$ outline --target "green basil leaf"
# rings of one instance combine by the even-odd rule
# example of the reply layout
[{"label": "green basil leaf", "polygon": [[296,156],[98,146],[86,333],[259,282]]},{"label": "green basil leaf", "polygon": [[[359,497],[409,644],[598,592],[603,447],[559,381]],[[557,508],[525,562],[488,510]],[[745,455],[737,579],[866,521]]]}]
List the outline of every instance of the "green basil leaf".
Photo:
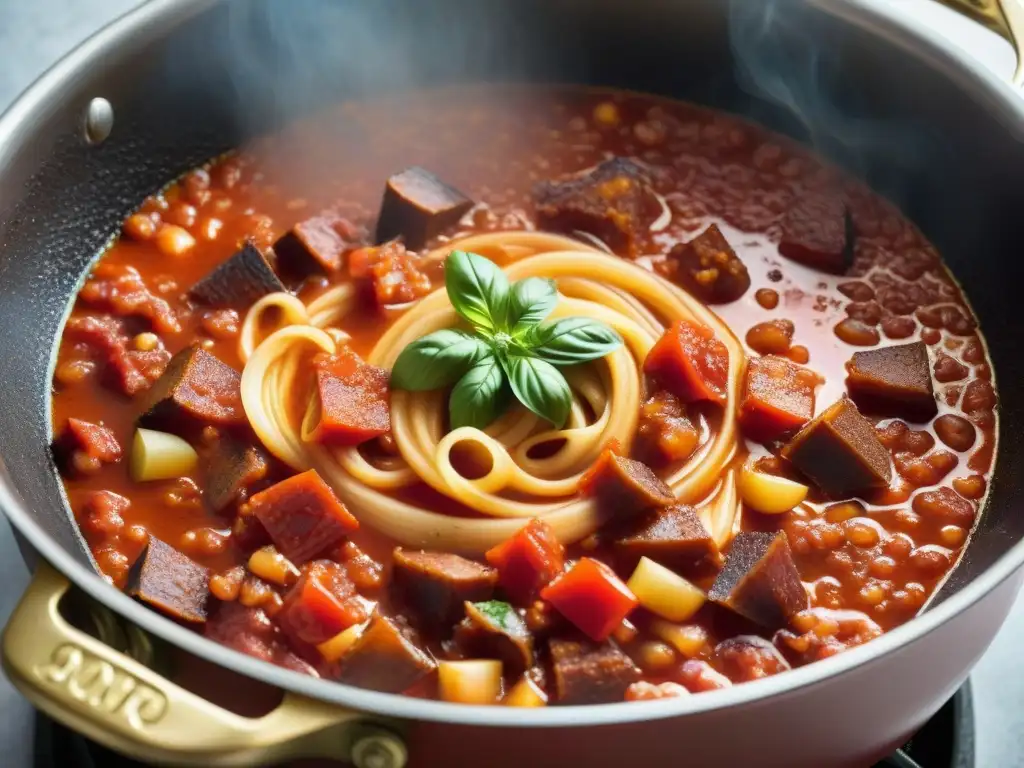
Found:
[{"label": "green basil leaf", "polygon": [[493,354],[488,354],[473,365],[458,382],[452,390],[449,400],[449,411],[450,425],[452,429],[468,426],[483,429],[496,419],[508,404],[508,389],[504,385],[504,377],[501,364]]},{"label": "green basil leaf", "polygon": [[445,387],[455,382],[482,358],[491,354],[490,347],[482,339],[464,331],[453,329],[446,329],[430,334],[411,343],[401,352],[393,367],[390,380],[392,388],[413,391],[427,391]]},{"label": "green basil leaf", "polygon": [[570,411],[572,398],[569,386],[562,374],[551,364],[541,359],[525,356],[511,356],[502,359],[513,392],[518,400],[534,413],[550,422],[559,429],[565,424]]},{"label": "green basil leaf", "polygon": [[445,278],[447,292],[453,308],[475,328],[491,334],[505,329],[510,288],[505,274],[491,261],[476,254],[452,250],[445,262]]},{"label": "green basil leaf", "polygon": [[512,284],[508,314],[508,324],[514,337],[520,337],[527,333],[550,314],[558,301],[557,288],[554,280],[538,277],[530,277]]},{"label": "green basil leaf", "polygon": [[532,335],[532,354],[555,365],[568,365],[582,363],[602,358],[617,349],[624,342],[619,334],[613,329],[603,323],[591,319],[579,317],[569,317],[538,326]]}]

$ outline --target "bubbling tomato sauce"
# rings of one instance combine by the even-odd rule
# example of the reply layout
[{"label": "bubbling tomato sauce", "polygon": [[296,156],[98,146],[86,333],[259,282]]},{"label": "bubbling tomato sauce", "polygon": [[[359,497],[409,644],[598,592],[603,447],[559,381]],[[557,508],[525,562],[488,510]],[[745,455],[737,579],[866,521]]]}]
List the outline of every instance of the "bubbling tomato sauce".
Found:
[{"label": "bubbling tomato sauce", "polygon": [[[835,654],[913,618],[955,566],[980,514],[996,457],[998,400],[985,344],[970,306],[936,250],[896,207],[798,145],[729,115],[647,95],[571,88],[462,88],[342,105],[199,168],[143,201],[99,260],[77,299],[62,337],[53,378],[53,429],[68,500],[104,576],[147,602],[183,558],[212,584],[212,595],[185,595],[204,604],[198,630],[262,659],[351,684],[446,699],[449,662],[497,658],[503,666],[493,701],[551,704],[653,699],[742,682]],[[555,228],[590,249],[608,251],[706,301],[751,359],[772,354],[814,374],[809,412],[791,417],[804,426],[845,398],[854,354],[922,343],[927,379],[926,413],[859,408],[885,457],[884,482],[837,495],[789,450],[794,431],[767,439],[743,436],[727,469],[789,480],[809,490],[791,509],[770,515],[743,503],[734,534],[749,534],[758,555],[790,559],[805,605],[775,625],[753,621],[734,591],[718,600],[716,583],[732,556],[729,542],[690,563],[662,562],[700,596],[685,619],[679,590],[666,609],[626,588],[636,564],[615,524],[564,546],[541,529],[511,541],[501,558],[424,550],[393,564],[395,541],[367,524],[341,531],[321,502],[281,502],[269,513],[251,499],[297,473],[241,429],[260,457],[245,464],[249,485],[223,509],[211,509],[210,469],[230,429],[209,421],[184,437],[201,460],[180,475],[145,482],[132,478],[133,441],[149,395],[160,387],[172,357],[193,345],[237,373],[245,367],[238,342],[249,305],[211,307],[189,295],[192,287],[249,242],[284,279],[283,239],[323,214],[330,210],[333,236],[344,241],[338,269],[314,270],[284,284],[305,304],[349,283],[358,296],[343,325],[347,349],[366,360],[384,334],[430,290],[444,287],[444,262],[427,255],[470,235]],[[400,170],[424,167],[472,204],[435,232],[431,213],[424,247],[385,253],[373,238],[386,182]],[[678,466],[722,427],[721,403],[689,403],[647,381],[652,403],[641,426]],[[616,158],[635,165],[618,167],[596,194],[626,219],[589,217],[584,191],[538,193],[545,184],[569,184]],[[308,533],[330,541],[313,564],[290,561],[272,531],[317,508]],[[423,483],[395,491],[394,498],[450,516],[479,517],[472,507]],[[387,466],[401,457],[389,432],[359,448],[371,463]],[[578,612],[609,611],[610,632],[587,636]],[[544,584],[508,574],[517,557],[533,564]],[[716,261],[722,246],[698,247],[712,225],[733,254]],[[505,268],[517,260],[512,249],[486,255]],[[822,203],[805,215],[806,200],[827,194],[841,206]],[[846,260],[841,265],[812,263],[811,252]],[[633,184],[642,186],[644,199],[625,203]],[[477,618],[463,601],[497,612]],[[444,627],[416,612],[445,614]],[[301,416],[307,402],[297,395],[291,409]],[[627,490],[641,482],[623,469]],[[557,446],[535,451],[542,460],[557,452]],[[401,658],[387,673],[388,652]],[[681,512],[672,525],[693,525]],[[153,539],[169,548],[163,561]]]}]

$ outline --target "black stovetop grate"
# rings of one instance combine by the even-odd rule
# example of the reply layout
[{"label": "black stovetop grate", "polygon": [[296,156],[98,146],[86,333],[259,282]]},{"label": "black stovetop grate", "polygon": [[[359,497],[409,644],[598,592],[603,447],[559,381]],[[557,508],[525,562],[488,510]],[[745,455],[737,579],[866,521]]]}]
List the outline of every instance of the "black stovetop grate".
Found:
[{"label": "black stovetop grate", "polygon": [[[900,751],[875,766],[875,768],[974,768],[974,718],[969,683],[966,683],[942,708]],[[41,714],[36,719],[34,768],[139,768],[139,763],[114,753],[57,724]]]},{"label": "black stovetop grate", "polygon": [[957,692],[922,728],[902,749],[879,764],[876,768],[975,768],[975,735],[973,707],[970,686],[968,681]]}]

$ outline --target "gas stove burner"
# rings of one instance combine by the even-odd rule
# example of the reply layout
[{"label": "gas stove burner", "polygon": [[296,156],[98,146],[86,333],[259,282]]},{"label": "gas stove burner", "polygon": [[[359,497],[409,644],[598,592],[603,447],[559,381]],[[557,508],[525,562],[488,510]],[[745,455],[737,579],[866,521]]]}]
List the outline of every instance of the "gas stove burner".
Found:
[{"label": "gas stove burner", "polygon": [[[974,716],[969,682],[965,683],[931,720],[902,748],[878,764],[873,768],[974,768]],[[37,718],[34,768],[139,768],[141,764],[116,754],[57,724],[40,714]]]}]

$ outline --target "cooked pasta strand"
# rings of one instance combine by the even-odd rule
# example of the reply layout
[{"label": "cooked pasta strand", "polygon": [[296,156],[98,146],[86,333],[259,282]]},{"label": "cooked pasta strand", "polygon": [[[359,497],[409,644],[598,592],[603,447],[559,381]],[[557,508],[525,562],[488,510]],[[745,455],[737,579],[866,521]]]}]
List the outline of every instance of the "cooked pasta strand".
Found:
[{"label": "cooked pasta strand", "polygon": [[[738,524],[735,482],[729,467],[737,451],[736,401],[745,359],[742,345],[710,310],[664,278],[577,241],[551,234],[522,231],[477,235],[447,244],[427,257],[441,259],[454,248],[473,251],[502,263],[510,281],[539,276],[556,279],[560,297],[551,317],[582,316],[602,321],[619,331],[626,344],[604,359],[566,373],[574,396],[570,419],[563,429],[552,429],[523,407],[515,406],[486,429],[462,428],[445,434],[445,393],[391,392],[391,430],[401,458],[380,468],[355,448],[328,448],[309,441],[316,397],[307,363],[314,352],[334,352],[355,297],[351,284],[333,288],[306,306],[289,294],[272,294],[252,306],[243,325],[239,348],[246,363],[242,378],[243,404],[258,436],[271,453],[296,469],[316,468],[360,520],[406,545],[478,553],[506,539],[531,517],[543,517],[566,543],[594,532],[605,519],[594,500],[576,492],[582,475],[613,438],[628,451],[636,432],[644,393],[643,360],[666,327],[681,318],[710,325],[729,351],[728,397],[720,422],[693,456],[665,478],[682,503],[702,503],[701,514],[718,544],[726,544]],[[443,287],[414,304],[388,328],[368,356],[370,364],[390,368],[404,346],[426,334],[458,323]],[[474,515],[447,515],[394,494],[422,483],[463,505]],[[490,463],[485,475],[473,479],[462,476],[451,460],[453,448],[467,442]],[[296,401],[307,406],[294,414]]]}]

